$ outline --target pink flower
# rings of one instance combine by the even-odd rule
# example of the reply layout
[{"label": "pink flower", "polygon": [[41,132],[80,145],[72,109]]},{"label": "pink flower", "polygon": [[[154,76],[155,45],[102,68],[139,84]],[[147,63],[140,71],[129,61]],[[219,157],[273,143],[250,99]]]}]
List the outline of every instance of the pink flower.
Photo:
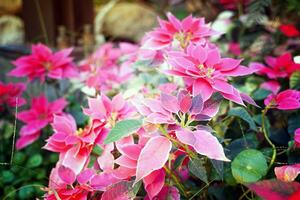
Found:
[{"label": "pink flower", "polygon": [[30,81],[38,77],[43,83],[47,75],[49,78],[57,79],[70,78],[75,77],[78,75],[74,65],[72,61],[73,60],[70,56],[72,49],[67,49],[59,51],[54,53],[46,46],[42,44],[38,44],[36,45],[32,45],[32,51],[31,55],[21,57],[12,63],[17,67],[11,71],[9,75],[17,77],[27,77]]},{"label": "pink flower", "polygon": [[66,100],[63,98],[58,99],[52,102],[48,102],[47,98],[43,95],[41,95],[32,99],[31,105],[31,109],[23,111],[18,114],[17,118],[26,124],[21,128],[20,133],[20,137],[17,141],[16,145],[17,149],[21,149],[27,146],[37,140],[41,133],[42,129],[52,122],[54,114],[62,114],[64,109],[67,104]]},{"label": "pink flower", "polygon": [[132,117],[135,113],[135,111],[134,107],[124,100],[121,94],[118,94],[112,98],[112,100],[109,99],[106,95],[102,94],[103,95],[96,97],[98,98],[89,98],[88,101],[89,108],[87,108],[83,109],[83,112],[94,120],[96,120],[103,124],[108,126],[109,127],[113,127],[117,121]]},{"label": "pink flower", "polygon": [[272,108],[276,108],[282,110],[291,110],[300,108],[300,93],[299,91],[288,89],[290,90],[287,90],[283,91],[276,95],[277,94],[271,94],[264,100],[264,104],[269,107]]},{"label": "pink flower", "polygon": [[[159,99],[146,99],[142,100],[138,99],[136,100],[135,105],[141,114],[146,117],[146,121],[150,123],[157,124],[183,124],[187,125],[193,121],[197,121],[208,120],[216,114],[218,110],[219,106],[218,102],[208,101],[204,102],[200,95],[192,97],[190,95],[187,91],[180,91],[176,97],[166,93],[162,93]],[[186,115],[188,116],[186,119]]]},{"label": "pink flower", "polygon": [[130,65],[136,60],[138,47],[139,46],[128,43],[120,43],[119,48],[114,48],[112,43],[106,43],[96,50],[94,54],[87,59],[81,62],[81,69],[83,80],[88,86],[100,91],[107,91],[125,82],[131,78],[133,74],[133,69]]},{"label": "pink flower", "polygon": [[60,153],[60,157],[59,162],[62,166],[70,168],[77,176],[81,172],[85,165],[89,157],[89,155],[93,147],[97,140],[98,134],[93,131],[89,125],[83,129],[78,129],[77,131],[75,119],[70,115],[64,115],[60,116],[55,114],[52,126],[55,133],[47,139],[47,143],[43,148],[51,151]]},{"label": "pink flower", "polygon": [[170,141],[166,138],[162,136],[154,136],[149,139],[143,146],[141,143],[141,138],[139,138],[139,144],[134,144],[133,141],[122,144],[117,145],[118,150],[120,151],[122,155],[116,159],[115,163],[121,166],[116,170],[115,175],[120,175],[120,170],[123,171],[123,178],[131,177],[132,176],[136,176],[135,183],[141,180],[143,180],[145,190],[147,191],[147,195],[149,199],[152,199],[158,195],[164,185],[165,179],[165,172],[163,168],[168,159],[171,149],[172,145]]},{"label": "pink flower", "polygon": [[249,0],[219,0],[220,3],[227,9],[232,10],[236,10],[238,8],[238,4],[244,5],[249,3]]},{"label": "pink flower", "polygon": [[239,43],[234,42],[230,42],[229,45],[229,52],[236,56],[242,55],[241,54],[241,49]]},{"label": "pink flower", "polygon": [[297,130],[296,128],[294,135],[295,145],[298,149],[300,146],[300,128],[299,128]]},{"label": "pink flower", "polygon": [[88,188],[81,186],[77,186],[74,188],[69,188],[65,187],[54,190],[56,191],[50,190],[49,189],[49,193],[45,195],[45,200],[57,200],[58,198],[62,200],[87,200],[88,198],[89,191]]},{"label": "pink flower", "polygon": [[11,107],[15,107],[16,105],[16,98],[18,98],[18,106],[21,106],[25,104],[26,103],[25,99],[21,97],[22,94],[26,87],[26,85],[22,83],[11,83],[5,84],[1,82],[0,83],[0,112],[3,108],[3,104],[4,106],[5,104]]},{"label": "pink flower", "polygon": [[279,29],[285,36],[290,37],[296,37],[300,35],[300,33],[298,29],[292,24],[284,24],[280,25]]},{"label": "pink flower", "polygon": [[166,73],[177,76],[183,77],[187,85],[192,87],[192,91],[194,96],[200,94],[205,101],[211,97],[214,92],[220,92],[224,98],[235,102],[243,105],[243,100],[240,92],[227,82],[228,77],[242,76],[250,74],[256,70],[240,65],[242,60],[238,60],[229,58],[221,58],[219,50],[216,48],[212,48],[207,44],[203,46],[201,45],[194,45],[192,44],[187,47],[186,53],[182,52],[170,52],[169,55],[168,63],[171,67],[171,69],[166,71]]},{"label": "pink flower", "polygon": [[277,81],[271,80],[272,81],[268,81],[261,84],[260,87],[266,90],[270,91],[274,94],[277,94],[279,91],[281,87],[279,83]]},{"label": "pink flower", "polygon": [[205,42],[207,37],[208,37],[216,33],[205,23],[204,18],[194,18],[190,15],[181,21],[179,20],[170,13],[167,14],[168,21],[162,20],[163,19],[158,19],[160,26],[147,34],[146,39],[143,44],[142,48],[147,49],[155,50],[159,50],[170,47],[174,45],[178,44],[178,46],[184,49],[188,46],[190,42],[196,43],[201,42]]},{"label": "pink flower", "polygon": [[280,181],[290,182],[294,181],[300,172],[300,164],[295,164],[293,165],[288,165],[280,167],[275,167],[275,169],[274,169],[277,179],[282,180]]},{"label": "pink flower", "polygon": [[267,62],[268,67],[264,66],[263,64],[257,63],[252,64],[252,68],[259,70],[256,73],[260,75],[266,75],[271,79],[284,78],[288,77],[294,72],[300,70],[300,64],[296,64],[293,60],[292,55],[289,53],[285,53],[278,57],[274,57],[268,56],[265,59],[266,64]]}]

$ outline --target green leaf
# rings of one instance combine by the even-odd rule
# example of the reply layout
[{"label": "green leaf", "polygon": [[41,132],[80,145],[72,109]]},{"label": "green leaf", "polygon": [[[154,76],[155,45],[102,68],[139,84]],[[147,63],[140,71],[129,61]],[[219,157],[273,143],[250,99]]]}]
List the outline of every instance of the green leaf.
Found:
[{"label": "green leaf", "polygon": [[24,153],[20,152],[16,152],[16,154],[15,154],[13,159],[13,163],[17,165],[22,165],[26,159],[26,155]]},{"label": "green leaf", "polygon": [[221,161],[212,159],[210,160],[215,170],[221,179],[223,179],[224,171],[224,163]]},{"label": "green leaf", "polygon": [[88,164],[88,168],[89,168],[93,167],[95,162],[97,161],[97,157],[93,155],[91,155],[90,158],[90,160]]},{"label": "green leaf", "polygon": [[32,167],[37,167],[41,165],[42,161],[43,160],[41,155],[40,154],[36,154],[31,157],[29,159],[27,163],[27,167],[34,168]]},{"label": "green leaf", "polygon": [[95,145],[92,151],[92,153],[93,153],[99,156],[103,153],[103,150],[100,146],[96,145]]},{"label": "green leaf", "polygon": [[239,107],[235,107],[237,108],[232,108],[228,113],[229,116],[236,116],[242,119],[248,123],[250,128],[251,128],[251,129],[256,131],[257,129],[255,122],[250,115],[246,110],[245,108]]},{"label": "green leaf", "polygon": [[190,160],[188,166],[190,172],[198,178],[204,182],[208,184],[208,181],[206,169],[204,165],[204,161],[198,158],[194,158]]},{"label": "green leaf", "polygon": [[23,187],[19,190],[18,194],[20,199],[34,199],[34,193],[35,191],[33,187],[31,186],[27,187]]},{"label": "green leaf", "polygon": [[271,91],[260,88],[256,90],[252,95],[253,99],[256,100],[262,100],[266,98],[270,93],[271,95]]},{"label": "green leaf", "polygon": [[291,74],[293,75],[290,76],[290,80],[289,82],[290,88],[297,89],[299,89],[300,83],[300,71],[297,71]]},{"label": "green leaf", "polygon": [[248,149],[255,149],[258,147],[259,143],[259,142],[256,135],[253,133],[247,133],[246,135],[240,138],[233,140],[227,147],[228,151],[228,155],[227,153],[229,159],[233,159],[242,151]]},{"label": "green leaf", "polygon": [[182,163],[186,157],[186,155],[182,154],[184,155],[180,155],[175,159],[174,164],[174,165],[173,169],[176,170]]},{"label": "green leaf", "polygon": [[259,180],[264,176],[266,175],[268,169],[267,162],[264,156],[260,151],[252,149],[248,149],[243,151],[237,155],[237,156],[233,161],[231,165],[232,174],[235,179],[240,183],[251,183],[255,182]]},{"label": "green leaf", "polygon": [[2,178],[4,183],[8,183],[12,182],[15,177],[13,173],[7,170],[6,170],[2,172]]},{"label": "green leaf", "polygon": [[130,119],[128,120],[124,120],[119,122],[112,128],[104,142],[106,144],[108,144],[119,140],[122,139],[122,138],[130,135],[141,127],[142,123],[142,121],[140,120]]}]

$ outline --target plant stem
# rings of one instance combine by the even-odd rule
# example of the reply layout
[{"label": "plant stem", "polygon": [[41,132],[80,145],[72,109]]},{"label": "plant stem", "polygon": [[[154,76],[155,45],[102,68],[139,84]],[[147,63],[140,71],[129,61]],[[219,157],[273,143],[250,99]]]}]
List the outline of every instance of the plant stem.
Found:
[{"label": "plant stem", "polygon": [[196,156],[196,154],[192,151],[189,149],[188,145],[182,144],[180,143],[175,139],[170,136],[162,125],[161,126],[160,124],[159,129],[163,135],[167,137],[175,146],[177,148],[181,147],[180,146],[184,148],[186,153],[187,153],[190,158],[195,158]]},{"label": "plant stem", "polygon": [[172,172],[168,167],[164,166],[164,168],[166,172],[171,178],[181,193],[186,197],[188,197],[188,193],[187,195],[186,190],[183,184],[182,185],[178,177],[173,173]]},{"label": "plant stem", "polygon": [[269,144],[272,148],[273,154],[272,152],[272,157],[268,167],[268,171],[271,168],[275,161],[277,153],[276,151],[276,147],[272,142],[269,137],[265,126],[265,120],[266,114],[268,110],[268,107],[266,107],[262,112],[262,130],[265,138]]}]

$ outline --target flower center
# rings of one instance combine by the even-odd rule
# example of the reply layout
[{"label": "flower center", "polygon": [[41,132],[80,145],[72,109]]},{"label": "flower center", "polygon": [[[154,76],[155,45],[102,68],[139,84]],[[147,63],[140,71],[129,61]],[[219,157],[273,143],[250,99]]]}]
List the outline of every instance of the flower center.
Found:
[{"label": "flower center", "polygon": [[108,124],[112,127],[114,127],[118,116],[118,113],[116,112],[112,112],[109,119],[108,120]]},{"label": "flower center", "polygon": [[175,33],[174,38],[175,39],[178,41],[181,47],[182,49],[183,47],[183,49],[187,47],[189,43],[192,38],[192,33],[188,32],[180,32],[182,31]]},{"label": "flower center", "polygon": [[83,134],[83,129],[81,128],[79,128],[76,132],[75,134],[79,136]]},{"label": "flower center", "polygon": [[214,74],[215,69],[211,67],[206,67],[202,64],[199,64],[198,67],[200,71],[199,73],[200,75],[208,78],[212,78],[213,72]]},{"label": "flower center", "polygon": [[47,114],[45,113],[41,113],[37,116],[39,117],[37,118],[42,120],[47,118]]},{"label": "flower center", "polygon": [[47,61],[46,63],[45,61],[42,65],[44,66],[47,71],[51,70],[52,66],[53,66],[51,62]]}]

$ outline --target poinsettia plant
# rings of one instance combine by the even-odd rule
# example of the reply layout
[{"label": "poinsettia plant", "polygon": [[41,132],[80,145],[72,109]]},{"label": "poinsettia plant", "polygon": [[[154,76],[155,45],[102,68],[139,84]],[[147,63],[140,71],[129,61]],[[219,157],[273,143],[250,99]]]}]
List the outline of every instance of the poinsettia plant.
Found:
[{"label": "poinsettia plant", "polygon": [[[278,54],[260,54],[244,44],[237,41],[226,41],[226,49],[221,33],[214,29],[201,18],[190,15],[181,20],[168,12],[165,19],[158,18],[158,26],[146,34],[139,44],[106,42],[93,53],[75,64],[72,55],[72,49],[54,51],[42,44],[33,45],[31,54],[19,58],[12,63],[16,66],[6,75],[26,79],[28,85],[26,90],[24,83],[0,84],[0,112],[11,112],[23,124],[18,130],[16,146],[18,152],[25,151],[40,141],[44,144],[39,147],[50,155],[56,155],[55,165],[47,173],[49,181],[47,186],[42,187],[43,199],[101,199],[105,200],[130,199],[238,199],[260,197],[267,199],[298,199],[300,191],[300,184],[296,181],[300,170],[298,160],[300,141],[300,87],[300,64],[294,60],[292,51],[285,49]],[[299,35],[295,26],[290,33],[291,25],[282,25],[278,29],[287,44]],[[250,3],[247,1],[222,2],[223,6],[236,10],[234,4],[242,6]],[[40,89],[37,93],[33,92],[34,85],[38,85]],[[27,96],[27,108],[22,108],[26,103],[24,96]],[[248,56],[258,54],[257,58],[253,59]],[[265,37],[272,37],[274,31]]]}]

